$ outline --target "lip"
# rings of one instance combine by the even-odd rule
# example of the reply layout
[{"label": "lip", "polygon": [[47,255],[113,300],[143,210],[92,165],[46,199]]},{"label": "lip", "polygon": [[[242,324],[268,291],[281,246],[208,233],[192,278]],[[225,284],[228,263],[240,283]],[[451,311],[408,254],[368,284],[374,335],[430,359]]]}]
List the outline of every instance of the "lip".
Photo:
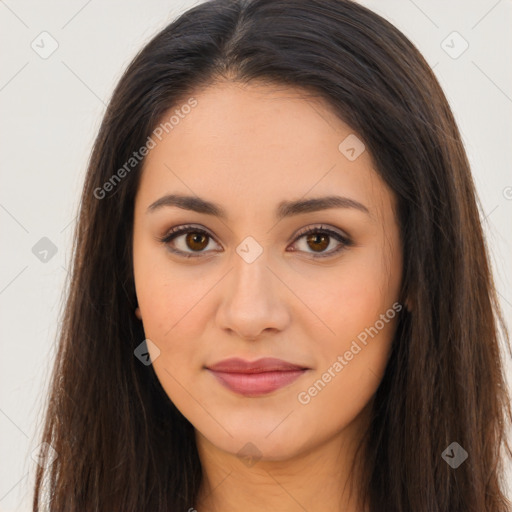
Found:
[{"label": "lip", "polygon": [[245,396],[259,396],[270,393],[291,383],[307,372],[311,368],[274,358],[262,358],[255,361],[248,361],[238,358],[230,358],[210,366],[206,367],[217,379],[220,383],[232,391]]}]

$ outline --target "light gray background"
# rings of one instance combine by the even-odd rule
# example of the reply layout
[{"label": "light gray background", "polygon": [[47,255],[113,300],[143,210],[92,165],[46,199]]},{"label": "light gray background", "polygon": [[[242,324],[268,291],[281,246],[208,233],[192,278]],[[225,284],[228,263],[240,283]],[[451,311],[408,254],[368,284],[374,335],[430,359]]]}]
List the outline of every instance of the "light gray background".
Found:
[{"label": "light gray background", "polygon": [[[70,255],[72,231],[89,153],[111,92],[131,58],[154,35],[181,12],[198,3],[189,1],[75,0],[17,2],[8,0],[0,2],[0,76],[1,154],[0,223],[2,235],[0,275],[1,348],[0,369],[0,511],[29,511],[32,495],[31,487],[35,464],[29,456],[38,444],[38,431],[58,326],[58,318]],[[508,0],[385,0],[366,0],[361,2],[391,21],[416,44],[435,72],[451,104],[462,133],[483,207],[482,216],[493,256],[493,264],[500,297],[509,326],[512,315],[511,269],[512,157],[512,50],[512,2]],[[42,237],[48,237],[59,249],[55,256],[42,263],[31,250]],[[38,37],[46,30],[60,45],[46,60],[31,48],[32,41],[48,50],[50,41]],[[467,50],[455,60],[441,47],[452,46],[452,54],[461,48],[462,41],[448,36],[455,30],[470,44]],[[511,367],[508,362],[507,371],[510,380]]]}]

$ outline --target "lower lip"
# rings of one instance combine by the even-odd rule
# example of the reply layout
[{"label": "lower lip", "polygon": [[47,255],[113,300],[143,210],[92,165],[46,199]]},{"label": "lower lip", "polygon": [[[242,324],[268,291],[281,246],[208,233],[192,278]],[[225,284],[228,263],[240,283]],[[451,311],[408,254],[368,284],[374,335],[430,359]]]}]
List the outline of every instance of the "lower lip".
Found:
[{"label": "lower lip", "polygon": [[225,387],[236,393],[246,396],[258,396],[270,393],[287,385],[294,381],[304,374],[308,370],[278,371],[255,373],[232,373],[220,372],[209,370]]}]

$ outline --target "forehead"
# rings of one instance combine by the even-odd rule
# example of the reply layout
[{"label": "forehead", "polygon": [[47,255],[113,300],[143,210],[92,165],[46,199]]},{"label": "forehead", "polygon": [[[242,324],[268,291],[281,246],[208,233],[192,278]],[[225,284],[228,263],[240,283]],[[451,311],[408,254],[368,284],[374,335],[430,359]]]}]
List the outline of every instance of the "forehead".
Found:
[{"label": "forehead", "polygon": [[[198,104],[169,131],[167,139],[174,141],[181,154],[193,158],[205,157],[196,149],[204,149],[211,152],[208,156],[231,163],[236,159],[245,159],[246,167],[250,164],[249,157],[256,162],[264,160],[274,160],[280,155],[289,162],[300,162],[302,157],[307,156],[311,159],[313,151],[317,159],[322,157],[317,150],[328,151],[330,145],[336,152],[340,135],[353,132],[348,126],[335,116],[330,107],[324,100],[299,89],[261,84],[241,84],[237,82],[222,82],[201,90],[192,95]],[[183,101],[171,110],[180,110],[180,106],[185,104],[186,100]]]},{"label": "forehead", "polygon": [[[260,84],[242,84],[235,82],[224,82],[196,91],[172,108],[163,118],[163,123],[178,111],[172,126],[167,128],[146,157],[139,192],[145,196],[146,202],[157,199],[165,193],[181,192],[210,198],[216,202],[244,209],[250,206],[265,208],[269,201],[274,205],[286,199],[332,195],[338,193],[364,203],[375,203],[378,197],[385,202],[389,192],[373,168],[373,163],[368,151],[364,151],[354,160],[350,160],[340,149],[340,144],[356,135],[350,127],[335,115],[327,102],[300,89]],[[189,104],[192,97],[195,102],[195,107],[181,110],[181,106]]]}]

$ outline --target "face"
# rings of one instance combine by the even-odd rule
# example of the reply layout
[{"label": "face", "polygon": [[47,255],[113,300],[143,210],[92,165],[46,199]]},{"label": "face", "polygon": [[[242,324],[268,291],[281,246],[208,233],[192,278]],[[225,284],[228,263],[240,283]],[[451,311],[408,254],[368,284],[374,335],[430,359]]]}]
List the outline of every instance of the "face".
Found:
[{"label": "face", "polygon": [[[280,460],[309,450],[340,434],[359,417],[376,392],[386,366],[397,321],[402,268],[400,236],[394,213],[394,196],[374,170],[372,158],[352,129],[333,114],[328,105],[299,90],[252,84],[221,83],[197,92],[188,103],[194,108],[173,108],[166,120],[178,109],[180,119],[161,133],[146,158],[135,202],[133,247],[134,275],[139,309],[155,373],[171,400],[206,441],[234,455],[250,443],[263,459]],[[209,368],[231,357],[253,362],[261,358],[276,358],[296,366],[258,366],[250,376],[238,366],[213,371]],[[172,195],[187,197],[178,201],[163,197]],[[311,201],[336,196],[331,202]]]}]

